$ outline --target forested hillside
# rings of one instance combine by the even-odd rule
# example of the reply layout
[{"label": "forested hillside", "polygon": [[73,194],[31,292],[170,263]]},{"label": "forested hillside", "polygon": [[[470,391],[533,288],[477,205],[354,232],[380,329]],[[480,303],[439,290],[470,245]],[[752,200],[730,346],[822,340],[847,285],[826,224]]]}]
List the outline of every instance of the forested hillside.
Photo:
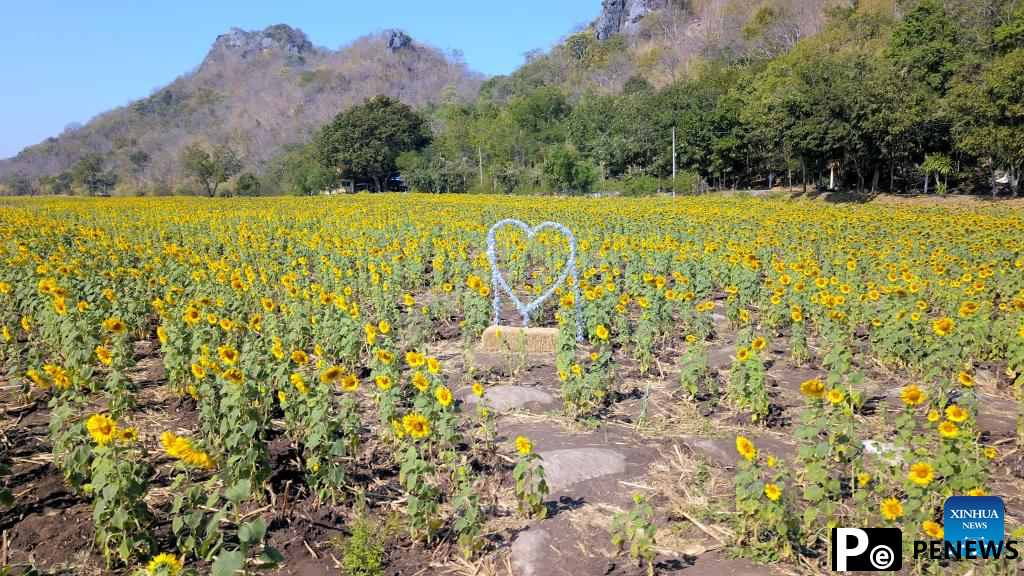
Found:
[{"label": "forested hillside", "polygon": [[[637,193],[670,188],[764,188],[781,183],[895,192],[1006,191],[1016,195],[1024,152],[1024,9],[1019,1],[920,2],[750,2],[668,3],[625,30],[601,40],[592,30],[577,32],[547,54],[537,56],[511,76],[488,80],[475,103],[444,106],[434,112],[435,143],[407,165],[412,182],[426,189],[459,188],[451,182],[472,182],[479,153],[487,170],[484,187],[502,190],[537,188],[585,191],[595,187]],[[673,127],[677,144],[677,181],[671,183]]]},{"label": "forested hillside", "polygon": [[[367,37],[336,53],[312,47],[303,34],[282,25],[255,35],[238,31],[220,38],[200,68],[149,97],[23,152],[0,166],[7,193],[82,191],[308,194],[340,186],[342,179],[375,188],[404,187],[428,191],[528,192],[586,192],[597,189],[631,194],[728,188],[819,187],[866,191],[1017,194],[1024,151],[1024,4],[1017,0],[810,0],[604,0],[599,18],[545,52],[534,51],[514,74],[482,80],[456,59],[418,45],[402,33]],[[412,106],[430,126],[428,136],[391,133],[389,140],[376,138],[388,124],[372,110],[400,110],[389,100],[373,100],[330,128],[323,126],[338,113],[378,93]],[[374,165],[338,164],[339,158],[356,159],[358,148],[374,150]]]}]

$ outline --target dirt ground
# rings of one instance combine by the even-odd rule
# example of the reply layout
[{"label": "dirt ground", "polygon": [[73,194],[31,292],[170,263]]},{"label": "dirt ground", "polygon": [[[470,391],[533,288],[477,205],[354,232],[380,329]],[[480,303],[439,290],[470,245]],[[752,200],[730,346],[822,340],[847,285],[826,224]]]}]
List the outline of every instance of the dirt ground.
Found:
[{"label": "dirt ground", "polygon": [[[516,516],[509,459],[496,458],[478,463],[488,483],[480,498],[489,508],[485,550],[475,559],[465,562],[450,536],[442,533],[440,544],[431,549],[409,540],[403,531],[390,536],[385,550],[387,575],[443,574],[541,576],[596,574],[627,575],[647,573],[629,558],[615,555],[610,542],[611,515],[626,508],[633,493],[651,495],[658,527],[656,569],[659,574],[711,575],[808,574],[828,572],[827,557],[798,564],[761,565],[733,554],[728,518],[735,495],[730,480],[739,458],[732,444],[737,433],[747,435],[762,449],[788,460],[797,450],[793,432],[803,402],[798,388],[807,378],[826,376],[816,351],[808,365],[796,369],[788,364],[789,351],[781,344],[769,348],[768,382],[773,408],[768,427],[751,427],[749,415],[684,398],[678,383],[679,343],[667,342],[649,373],[640,374],[626,354],[619,350],[620,387],[598,426],[585,426],[563,417],[554,357],[532,356],[509,373],[508,357],[478,352],[470,359],[487,388],[533,389],[529,402],[507,408],[496,420],[500,437],[506,447],[519,433],[528,436],[548,466],[552,488],[547,519],[527,521]],[[45,397],[37,392],[26,399],[5,382],[0,389],[0,458],[12,465],[12,476],[0,480],[14,490],[15,506],[0,513],[0,566],[31,565],[57,574],[121,574],[106,570],[95,547],[90,503],[67,487],[58,468],[52,464],[46,435],[49,415]],[[320,576],[340,574],[341,547],[355,514],[350,503],[316,503],[302,481],[301,460],[282,435],[271,440],[270,453],[274,472],[265,501],[252,507],[269,522],[268,543],[284,553],[285,564],[267,574]],[[192,431],[198,426],[195,403],[169,394],[155,344],[139,342],[133,375],[140,403],[129,419],[142,425],[140,436],[156,462],[158,473],[148,503],[157,514],[157,533],[165,550],[173,548],[167,514],[172,464],[160,448],[159,435],[163,430]],[[978,420],[988,445],[1001,446],[990,491],[1006,501],[1006,526],[1024,523],[1024,467],[1013,443],[1018,405],[1011,398],[1003,365],[980,366],[976,373],[981,412]],[[382,520],[403,508],[396,465],[370,446],[352,466],[348,477],[366,487],[369,513]],[[463,375],[468,369],[456,327],[442,326],[430,351],[442,361],[457,398],[465,401],[472,396]],[[907,383],[899,375],[869,361],[858,355],[866,377],[863,386],[876,410],[859,417],[865,427],[882,418],[885,404],[877,404]],[[709,363],[723,387],[735,352],[735,335],[719,317],[718,339],[709,344]]]}]

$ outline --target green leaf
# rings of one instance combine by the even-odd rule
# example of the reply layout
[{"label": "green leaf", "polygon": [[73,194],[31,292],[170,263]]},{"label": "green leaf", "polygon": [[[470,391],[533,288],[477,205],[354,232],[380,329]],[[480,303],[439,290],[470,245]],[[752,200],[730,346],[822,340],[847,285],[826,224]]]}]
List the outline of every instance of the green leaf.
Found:
[{"label": "green leaf", "polygon": [[241,526],[238,533],[240,540],[251,546],[261,542],[265,534],[267,527],[265,521],[261,518],[257,518],[252,521]]},{"label": "green leaf", "polygon": [[231,551],[224,551],[219,554],[212,563],[211,570],[212,576],[233,576],[237,571],[241,570],[244,559],[241,551],[237,550]]},{"label": "green leaf", "polygon": [[270,546],[266,546],[259,556],[260,566],[262,568],[271,568],[275,567],[283,561],[284,559],[283,555],[277,550]]},{"label": "green leaf", "polygon": [[232,502],[238,503],[248,499],[251,493],[251,482],[247,479],[243,479],[225,490],[225,497]]}]

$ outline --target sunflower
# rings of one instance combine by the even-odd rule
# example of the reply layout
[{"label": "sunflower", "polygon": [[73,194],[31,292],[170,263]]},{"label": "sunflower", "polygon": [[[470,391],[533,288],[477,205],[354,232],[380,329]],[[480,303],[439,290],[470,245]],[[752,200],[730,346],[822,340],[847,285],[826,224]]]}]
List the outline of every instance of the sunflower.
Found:
[{"label": "sunflower", "polygon": [[996,454],[996,449],[991,447],[984,449],[983,453],[985,457],[991,459],[995,458]]},{"label": "sunflower", "polygon": [[147,566],[147,576],[176,576],[182,570],[182,564],[175,555],[166,553],[160,553],[152,559]]},{"label": "sunflower", "polygon": [[396,419],[391,421],[392,427],[394,431],[397,438],[403,438],[405,434],[404,429],[403,431],[402,424]]},{"label": "sunflower", "polygon": [[967,496],[985,496],[987,495],[985,490],[981,488],[973,488],[967,492]]},{"label": "sunflower", "polygon": [[394,360],[394,355],[386,350],[381,349],[377,349],[375,352],[376,357],[384,364],[387,365],[391,364]]},{"label": "sunflower", "polygon": [[222,363],[230,366],[236,364],[239,358],[239,351],[231,346],[226,345],[218,348],[218,356]]},{"label": "sunflower", "polygon": [[212,461],[208,454],[204,451],[191,449],[180,459],[188,466],[199,468],[208,469],[213,467]]},{"label": "sunflower", "polygon": [[764,491],[765,495],[771,500],[774,501],[778,501],[782,493],[782,491],[776,484],[770,483],[765,485]]},{"label": "sunflower", "polygon": [[235,384],[240,385],[245,381],[245,377],[242,371],[237,368],[233,367],[223,372],[223,377],[229,381]]},{"label": "sunflower", "polygon": [[429,382],[426,378],[421,371],[416,371],[413,376],[412,383],[419,391],[424,392],[429,388]]},{"label": "sunflower", "polygon": [[477,382],[472,385],[472,392],[478,397],[482,397],[484,392],[483,384]]},{"label": "sunflower", "polygon": [[126,325],[121,319],[115,318],[109,318],[103,321],[103,327],[109,331],[115,334],[119,334],[123,333],[126,329]]},{"label": "sunflower", "polygon": [[955,324],[951,318],[946,317],[942,317],[932,322],[932,328],[935,334],[941,337],[944,337],[948,335],[953,331]]},{"label": "sunflower", "polygon": [[439,386],[435,391],[435,396],[438,402],[444,407],[448,407],[452,402],[453,398],[452,394],[448,388],[444,386]]},{"label": "sunflower", "polygon": [[750,357],[750,353],[748,349],[744,347],[742,347],[737,350],[737,361],[744,362]]},{"label": "sunflower", "polygon": [[516,448],[518,453],[524,456],[531,454],[533,447],[531,441],[527,438],[523,436],[517,436],[515,442]]},{"label": "sunflower", "polygon": [[962,371],[957,374],[957,379],[960,384],[966,387],[970,387],[974,385],[974,380],[973,376],[965,372]]},{"label": "sunflower", "polygon": [[903,508],[901,502],[896,498],[892,497],[883,501],[881,505],[881,513],[888,520],[893,521],[899,518],[903,515]]},{"label": "sunflower", "polygon": [[441,369],[441,365],[439,361],[433,357],[429,357],[427,363],[428,371],[435,375],[439,373]]},{"label": "sunflower", "polygon": [[284,352],[282,343],[278,337],[274,337],[272,345],[270,349],[271,354],[278,360],[282,360],[284,357]]},{"label": "sunflower", "polygon": [[58,315],[65,315],[68,309],[64,298],[60,297],[56,297],[53,302],[53,306],[55,310]]},{"label": "sunflower", "polygon": [[415,413],[411,413],[403,417],[403,427],[407,433],[416,438],[422,438],[426,436],[430,433],[430,426],[428,421],[422,415]]},{"label": "sunflower", "polygon": [[871,475],[865,472],[862,472],[857,475],[857,481],[860,486],[866,486],[871,480]]},{"label": "sunflower", "polygon": [[934,470],[930,464],[922,462],[918,462],[911,466],[908,476],[911,481],[920,486],[927,486],[934,478]]},{"label": "sunflower", "polygon": [[321,381],[325,384],[331,384],[337,381],[343,376],[343,371],[340,367],[332,366],[323,372],[320,377]]},{"label": "sunflower", "polygon": [[426,361],[426,357],[424,355],[414,351],[408,351],[405,356],[406,362],[410,367],[414,368],[418,368],[424,365]]},{"label": "sunflower", "polygon": [[922,532],[934,540],[943,540],[944,532],[942,525],[930,520],[925,520],[922,525]]},{"label": "sunflower", "polygon": [[596,337],[600,340],[607,340],[609,333],[608,329],[602,324],[601,324],[596,327],[595,332]]},{"label": "sunflower", "polygon": [[921,388],[915,385],[911,385],[902,389],[900,393],[900,397],[903,402],[909,406],[913,406],[921,404],[926,398],[926,394],[921,389]]},{"label": "sunflower", "polygon": [[122,442],[129,442],[134,441],[138,439],[138,431],[134,428],[122,428],[124,429],[119,429],[118,433],[119,437]]},{"label": "sunflower", "polygon": [[738,436],[735,442],[736,448],[739,454],[749,461],[753,461],[757,455],[757,451],[753,443],[748,439],[742,436]]},{"label": "sunflower", "polygon": [[391,328],[390,324],[385,320],[381,320],[378,324],[378,330],[380,334],[387,334],[390,332]]},{"label": "sunflower", "polygon": [[101,345],[96,347],[95,352],[97,358],[102,364],[107,365],[112,364],[113,358],[112,352],[105,346]]},{"label": "sunflower", "polygon": [[751,348],[758,351],[764,349],[766,346],[766,340],[762,337],[756,337],[751,343]]},{"label": "sunflower", "polygon": [[168,336],[165,329],[162,325],[158,326],[156,332],[158,340],[161,344],[166,344],[168,340]]},{"label": "sunflower", "polygon": [[309,387],[307,386],[303,377],[300,373],[292,373],[289,379],[292,384],[300,393],[305,394],[309,393]]},{"label": "sunflower", "polygon": [[377,333],[376,327],[372,323],[367,323],[364,328],[368,344],[373,345],[375,341]]},{"label": "sunflower", "polygon": [[94,441],[101,446],[105,446],[114,440],[118,432],[116,422],[105,414],[95,414],[88,419],[86,423],[86,429]]},{"label": "sunflower", "polygon": [[300,365],[304,365],[308,363],[309,359],[307,353],[302,350],[293,350],[290,355],[291,360],[296,364]]},{"label": "sunflower", "polygon": [[827,394],[827,399],[833,404],[838,404],[842,402],[846,397],[844,393],[838,389],[832,388]]},{"label": "sunflower", "polygon": [[930,422],[934,422],[938,421],[941,417],[940,413],[936,410],[935,411],[934,409],[929,412],[927,416],[927,420]]},{"label": "sunflower", "polygon": [[813,378],[802,383],[800,387],[801,392],[806,396],[811,398],[819,399],[825,396],[826,384],[819,379]]},{"label": "sunflower", "polygon": [[406,293],[403,298],[405,306],[407,307],[411,307],[415,305],[415,298],[410,294]]},{"label": "sunflower", "polygon": [[938,430],[941,436],[945,438],[954,438],[958,436],[960,432],[958,427],[953,423],[949,421],[944,421],[938,425]]},{"label": "sunflower", "polygon": [[191,444],[188,439],[179,437],[169,431],[163,433],[161,437],[161,442],[169,456],[176,458],[181,458],[186,454],[191,451]]},{"label": "sunflower", "polygon": [[951,421],[957,423],[964,422],[968,417],[968,413],[956,404],[952,404],[946,408],[946,417]]},{"label": "sunflower", "polygon": [[343,391],[348,392],[353,392],[357,390],[359,386],[359,379],[353,374],[349,374],[343,378],[340,385]]}]

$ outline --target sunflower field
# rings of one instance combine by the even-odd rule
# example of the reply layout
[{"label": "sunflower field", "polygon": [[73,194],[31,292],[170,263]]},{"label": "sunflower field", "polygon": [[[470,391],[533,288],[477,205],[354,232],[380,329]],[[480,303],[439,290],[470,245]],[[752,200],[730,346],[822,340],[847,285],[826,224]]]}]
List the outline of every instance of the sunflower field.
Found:
[{"label": "sunflower field", "polygon": [[[911,540],[942,539],[942,504],[949,495],[1000,495],[1006,503],[1007,535],[1024,527],[1024,225],[1019,210],[987,206],[848,205],[802,200],[719,197],[600,199],[408,194],[275,199],[9,199],[0,206],[0,527],[4,534],[1,575],[71,566],[82,573],[149,574],[408,573],[397,568],[429,563],[438,572],[529,573],[508,557],[511,536],[524,526],[555,526],[564,515],[554,495],[563,493],[545,451],[555,446],[523,413],[490,406],[490,388],[514,385],[541,369],[533,383],[558,401],[541,415],[571,434],[617,434],[652,454],[619,490],[628,492],[600,538],[621,574],[670,572],[680,533],[709,538],[703,557],[788,567],[789,574],[827,570],[829,533],[834,526],[901,527],[906,560],[916,573],[945,573],[961,566],[911,559]],[[535,312],[534,324],[559,329],[557,349],[550,358],[476,350],[495,313],[485,238],[492,224],[505,218],[564,223],[576,235],[584,342],[577,342],[574,289],[565,284]],[[545,292],[567,264],[569,240],[550,230],[529,238],[515,227],[497,235],[501,271],[523,301]],[[49,510],[80,511],[79,532],[54,536],[87,549],[77,557],[43,554],[48,533],[28,521]],[[668,472],[671,455],[690,450],[703,469]],[[973,566],[975,573],[1017,573],[1013,561],[1004,560]],[[695,447],[724,441],[729,453],[710,457]],[[501,324],[516,324],[515,310],[506,302]],[[360,538],[369,517],[377,536]]]}]

